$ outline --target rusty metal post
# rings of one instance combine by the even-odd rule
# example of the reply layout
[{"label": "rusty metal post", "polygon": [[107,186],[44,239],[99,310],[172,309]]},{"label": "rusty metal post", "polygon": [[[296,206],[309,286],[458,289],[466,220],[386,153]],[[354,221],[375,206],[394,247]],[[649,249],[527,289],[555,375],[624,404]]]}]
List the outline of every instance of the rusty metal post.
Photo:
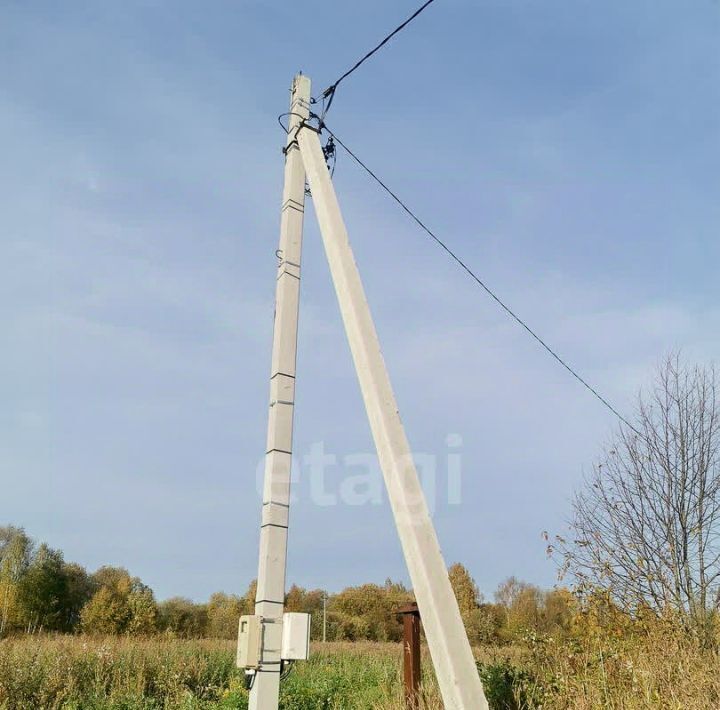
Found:
[{"label": "rusty metal post", "polygon": [[420,635],[421,622],[418,604],[413,602],[401,608],[399,612],[403,619],[403,653],[404,663],[403,668],[405,695],[405,702],[407,710],[419,710],[420,706],[421,660]]}]

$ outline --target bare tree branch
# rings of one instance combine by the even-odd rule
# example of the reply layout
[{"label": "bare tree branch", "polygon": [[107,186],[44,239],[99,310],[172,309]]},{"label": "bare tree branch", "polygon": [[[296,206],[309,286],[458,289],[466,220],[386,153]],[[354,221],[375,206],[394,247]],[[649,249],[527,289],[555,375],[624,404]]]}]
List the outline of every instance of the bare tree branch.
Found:
[{"label": "bare tree branch", "polygon": [[676,613],[688,629],[705,634],[711,615],[720,611],[720,411],[718,406],[715,368],[686,367],[673,355],[659,369],[654,387],[648,395],[639,395],[636,428],[622,427],[573,500],[572,540],[558,539],[564,569],[572,571],[581,588],[609,590],[618,604],[631,613],[648,608],[659,614]]}]

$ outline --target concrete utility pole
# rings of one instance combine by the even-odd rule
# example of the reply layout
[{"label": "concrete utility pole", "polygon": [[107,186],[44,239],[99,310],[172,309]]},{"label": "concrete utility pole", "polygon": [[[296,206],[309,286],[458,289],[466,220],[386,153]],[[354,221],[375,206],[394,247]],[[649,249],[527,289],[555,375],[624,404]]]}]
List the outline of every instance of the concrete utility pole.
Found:
[{"label": "concrete utility pole", "polygon": [[364,291],[317,132],[306,126],[298,131],[298,142],[312,192],[314,206],[372,432],[409,573],[422,618],[438,682],[446,710],[487,710],[488,706],[435,532],[405,434]]},{"label": "concrete utility pole", "polygon": [[294,136],[303,119],[309,116],[310,79],[298,74],[292,84],[282,204],[278,271],[270,385],[270,404],[264,478],[262,517],[255,612],[262,620],[259,665],[253,676],[249,710],[277,710],[281,668],[282,627],[284,606],[292,449],[301,253],[305,195],[305,169]]},{"label": "concrete utility pole", "polygon": [[[238,644],[238,665],[245,669],[251,685],[249,710],[277,710],[282,662],[307,659],[309,644],[309,616],[301,614],[283,615],[284,605],[290,490],[300,269],[306,173],[312,192],[325,250],[397,528],[446,710],[489,710],[401,420],[359,274],[316,130],[303,124],[309,115],[310,80],[300,74],[293,81],[287,140],[271,375],[270,402],[255,615],[241,617]],[[326,638],[326,600],[325,596],[323,634]]]},{"label": "concrete utility pole", "polygon": [[324,644],[327,640],[327,591],[324,591],[323,594],[323,642]]}]

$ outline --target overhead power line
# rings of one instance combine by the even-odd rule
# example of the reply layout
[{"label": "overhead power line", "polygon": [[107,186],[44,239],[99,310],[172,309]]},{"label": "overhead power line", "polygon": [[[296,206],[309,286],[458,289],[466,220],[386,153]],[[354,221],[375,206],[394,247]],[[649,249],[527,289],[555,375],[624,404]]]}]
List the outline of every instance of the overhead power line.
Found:
[{"label": "overhead power line", "polygon": [[366,171],[381,188],[402,208],[423,231],[453,259],[488,295],[548,353],[626,426],[641,438],[645,438],[598,390],[591,385],[534,330],[493,291],[453,250],[430,229],[398,196],[377,174],[373,171],[333,132],[321,121],[321,126],[345,151],[362,169]]},{"label": "overhead power line", "polygon": [[326,103],[325,107],[323,111],[323,115],[328,111],[332,102],[336,90],[340,83],[355,71],[366,61],[384,46],[391,39],[408,25],[428,7],[435,0],[428,0],[401,24],[390,33],[376,46],[368,52],[334,82],[324,90],[321,96]]}]

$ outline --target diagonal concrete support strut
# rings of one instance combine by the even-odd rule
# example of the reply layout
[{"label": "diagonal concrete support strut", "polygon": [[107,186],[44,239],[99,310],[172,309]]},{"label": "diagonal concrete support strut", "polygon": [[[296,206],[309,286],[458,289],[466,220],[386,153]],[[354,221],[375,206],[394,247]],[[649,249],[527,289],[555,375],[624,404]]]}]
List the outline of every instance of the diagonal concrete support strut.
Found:
[{"label": "diagonal concrete support strut", "polygon": [[487,710],[488,706],[435,532],[406,437],[376,332],[317,132],[305,126],[299,130],[297,139],[310,186],[326,254],[365,405],[409,573],[422,618],[431,655],[446,710]]}]

